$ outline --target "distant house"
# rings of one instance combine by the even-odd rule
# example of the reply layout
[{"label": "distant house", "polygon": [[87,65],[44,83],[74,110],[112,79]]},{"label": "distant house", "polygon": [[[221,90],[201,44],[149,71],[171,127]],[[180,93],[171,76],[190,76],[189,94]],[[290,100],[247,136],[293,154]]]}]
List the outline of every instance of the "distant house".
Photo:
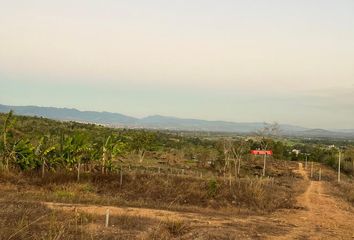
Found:
[{"label": "distant house", "polygon": [[301,151],[297,149],[293,149],[291,152],[295,154],[297,157],[301,152]]}]

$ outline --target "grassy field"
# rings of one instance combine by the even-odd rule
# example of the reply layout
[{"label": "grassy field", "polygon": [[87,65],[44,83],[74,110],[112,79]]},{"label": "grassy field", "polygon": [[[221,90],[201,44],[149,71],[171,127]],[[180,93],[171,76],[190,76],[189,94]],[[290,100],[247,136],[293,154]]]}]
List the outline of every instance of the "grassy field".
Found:
[{"label": "grassy field", "polygon": [[[3,239],[95,239],[99,236],[103,239],[168,239],[185,237],[198,229],[192,220],[175,218],[157,219],[155,215],[150,216],[131,215],[123,213],[119,215],[111,215],[109,228],[104,228],[105,218],[103,213],[75,212],[74,208],[67,211],[49,208],[46,203],[65,203],[73,206],[82,204],[92,206],[147,209],[173,211],[183,214],[201,214],[205,218],[212,218],[218,216],[226,219],[231,216],[255,216],[268,214],[279,209],[290,209],[296,206],[296,197],[303,192],[305,181],[291,170],[296,168],[296,163],[290,162],[276,162],[270,161],[269,167],[270,178],[248,177],[232,180],[230,185],[230,178],[192,176],[177,174],[140,172],[132,170],[125,172],[122,176],[122,186],[120,182],[120,174],[84,174],[78,183],[75,175],[66,172],[49,174],[45,179],[40,178],[36,172],[28,173],[2,173],[0,178],[1,204],[8,207],[1,210],[1,226],[0,234]],[[255,172],[262,161],[256,161],[249,165],[254,167]],[[222,228],[229,229],[230,225]]]}]

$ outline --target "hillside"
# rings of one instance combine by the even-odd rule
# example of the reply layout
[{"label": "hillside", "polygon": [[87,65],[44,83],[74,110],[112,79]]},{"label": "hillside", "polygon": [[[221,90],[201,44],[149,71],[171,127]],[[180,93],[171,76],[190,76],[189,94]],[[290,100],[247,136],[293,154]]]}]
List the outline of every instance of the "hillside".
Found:
[{"label": "hillside", "polygon": [[39,116],[57,120],[66,120],[83,122],[105,124],[131,124],[137,121],[137,119],[132,117],[126,116],[122,114],[116,113],[104,112],[84,111],[80,111],[76,109],[62,108],[47,107],[29,106],[9,106],[0,104],[0,112],[4,113],[13,110],[16,114],[20,115],[31,116]]},{"label": "hillside", "polygon": [[[117,127],[139,128],[193,131],[227,132],[242,133],[253,133],[265,126],[263,122],[249,122],[251,123],[241,122],[213,121],[194,119],[183,119],[175,117],[168,117],[159,115],[155,115],[142,118],[137,118],[118,113],[89,111],[81,111],[76,109],[64,108],[29,106],[15,106],[1,105],[0,103],[0,112],[4,113],[8,112],[12,109],[17,115],[34,116],[38,116],[58,120],[83,122],[101,124]],[[344,138],[354,138],[354,130],[347,129],[341,130],[310,129],[299,126],[284,124],[280,124],[280,131],[282,135],[305,137],[319,137],[323,138],[327,137]]]},{"label": "hillside", "polygon": [[[352,235],[352,182],[343,174],[343,184],[336,186],[336,191],[330,191],[336,179],[336,172],[321,163],[314,163],[314,176],[306,163],[285,160],[290,148],[285,149],[280,153],[280,142],[270,142],[275,155],[267,160],[266,177],[262,178],[263,158],[247,155],[253,144],[252,140],[246,147],[239,173],[235,170],[236,162],[225,165],[226,154],[233,152],[243,142],[235,141],[223,146],[217,144],[223,142],[176,136],[154,131],[114,129],[95,125],[70,122],[60,122],[43,118],[16,116],[7,135],[8,143],[14,146],[7,149],[13,152],[9,168],[0,168],[0,203],[5,206],[0,211],[0,235],[7,239],[45,239],[50,235],[54,239],[114,239],[118,236],[122,239],[288,239],[308,238],[313,239],[318,236],[324,239],[331,239],[335,235],[348,240]],[[140,161],[138,143],[142,144],[144,139],[150,139],[145,146],[147,153],[144,161]],[[331,156],[324,148],[319,156],[314,155],[322,149],[318,148],[313,151],[309,159],[319,160],[321,155],[327,154],[324,160]],[[323,170],[322,181],[317,181],[319,168]],[[5,115],[0,113],[0,125],[4,124]],[[5,149],[0,148],[0,156],[4,156]],[[111,155],[105,163],[101,157]],[[318,225],[327,231],[318,232]],[[224,151],[224,146],[229,146],[232,150]],[[118,150],[119,161],[113,150]],[[216,164],[207,165],[211,161]],[[76,173],[81,173],[80,179]]]},{"label": "hillside", "polygon": [[[337,152],[322,143],[298,143],[296,147],[310,156],[290,154],[293,147],[291,142],[274,139],[250,139],[243,136],[231,138],[210,138],[182,136],[174,132],[133,129],[111,128],[103,126],[35,117],[0,114],[0,124],[4,130],[0,139],[0,183],[1,205],[6,206],[0,210],[0,235],[5,239],[48,239],[89,239],[135,239],[297,239],[301,237],[312,239],[316,236],[331,240],[334,232],[343,239],[353,236],[352,226],[353,182],[346,175],[353,175],[352,145],[347,144],[341,184],[334,185],[337,180],[336,172],[330,166],[336,167]],[[273,153],[265,162],[263,157],[249,154],[250,150],[259,147],[265,140]],[[316,228],[319,224],[328,230],[319,233]],[[322,181],[318,181],[320,169]]]}]

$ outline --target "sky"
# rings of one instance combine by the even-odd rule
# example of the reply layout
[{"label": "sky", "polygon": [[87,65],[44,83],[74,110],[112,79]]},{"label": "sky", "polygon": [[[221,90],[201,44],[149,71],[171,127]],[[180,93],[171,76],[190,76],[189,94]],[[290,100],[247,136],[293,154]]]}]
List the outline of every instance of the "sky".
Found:
[{"label": "sky", "polygon": [[142,117],[155,114],[178,117],[243,122],[277,122],[316,128],[345,129],[354,128],[354,0],[348,0],[185,0],[128,0],[50,0],[0,0],[0,104],[65,107],[89,110],[117,112],[136,117]]}]

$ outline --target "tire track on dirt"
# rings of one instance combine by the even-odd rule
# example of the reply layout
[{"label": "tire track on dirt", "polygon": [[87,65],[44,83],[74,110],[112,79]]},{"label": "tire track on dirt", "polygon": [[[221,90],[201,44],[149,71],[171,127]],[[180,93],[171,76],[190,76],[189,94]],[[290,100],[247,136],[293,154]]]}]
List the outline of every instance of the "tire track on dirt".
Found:
[{"label": "tire track on dirt", "polygon": [[[272,238],[271,239],[354,239],[354,220],[352,207],[347,203],[340,199],[331,195],[324,194],[324,186],[328,182],[318,181],[310,181],[309,188],[301,195],[297,198],[298,203],[305,209],[286,215],[288,216],[279,216],[286,222],[295,226],[293,230],[284,236]],[[299,163],[299,169],[297,172],[302,175],[308,181],[308,176],[301,163]]]}]

